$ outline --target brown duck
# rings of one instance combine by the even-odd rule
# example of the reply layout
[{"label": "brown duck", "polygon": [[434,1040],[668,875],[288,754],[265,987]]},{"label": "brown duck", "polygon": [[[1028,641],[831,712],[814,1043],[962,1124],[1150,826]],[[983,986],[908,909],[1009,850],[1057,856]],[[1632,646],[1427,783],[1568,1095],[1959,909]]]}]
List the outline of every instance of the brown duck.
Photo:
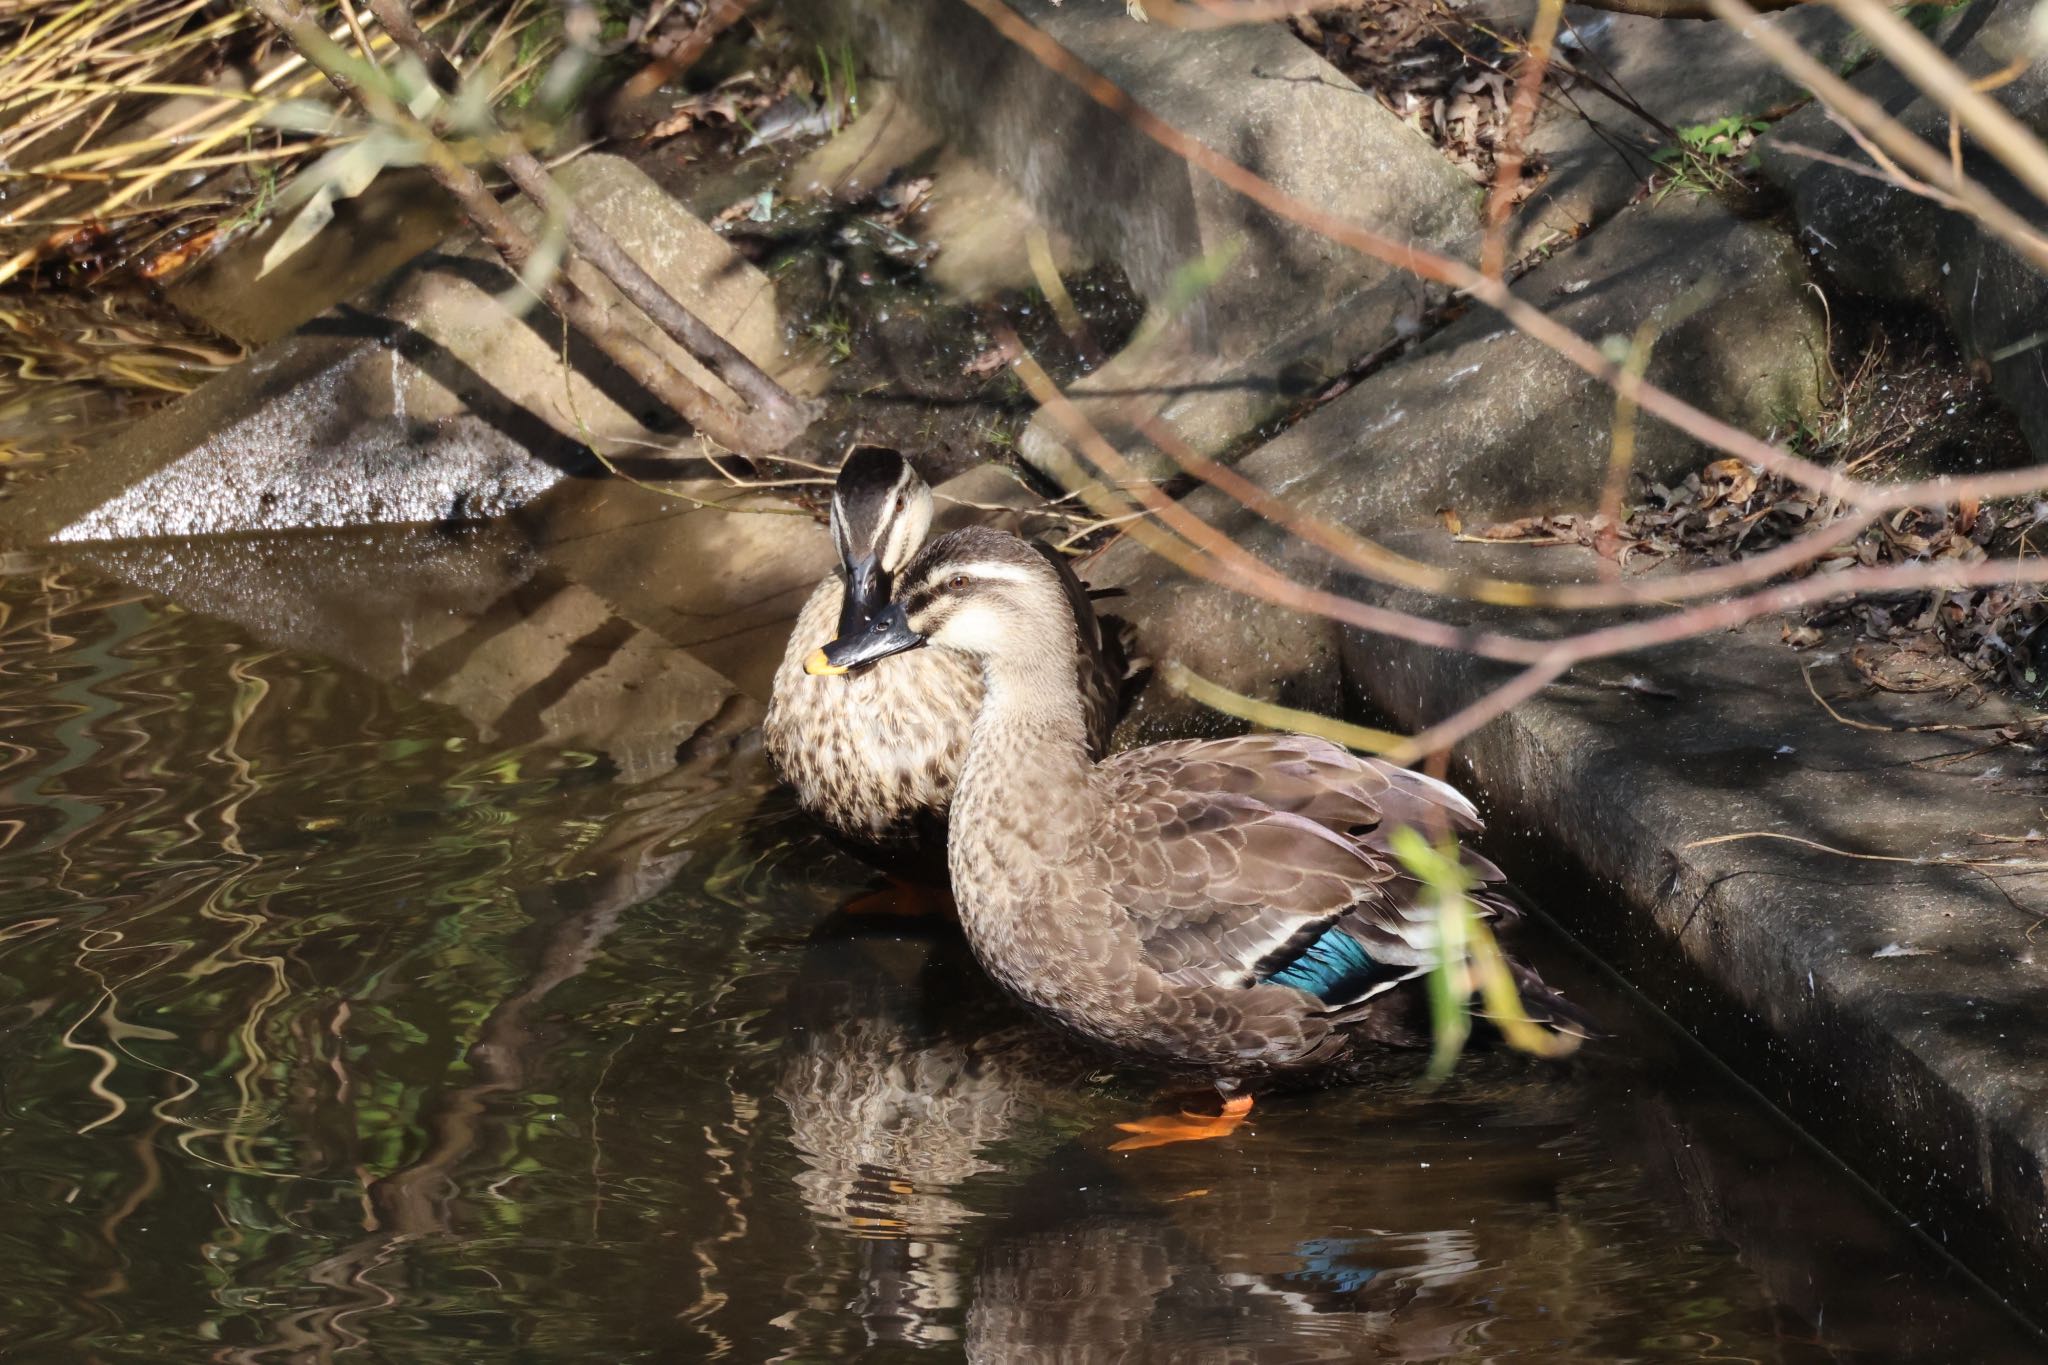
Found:
[{"label": "brown duck", "polygon": [[[1297,734],[1152,744],[1097,761],[1071,664],[1077,644],[1064,586],[1042,557],[1011,535],[973,527],[935,539],[906,570],[894,604],[811,660],[814,671],[867,666],[927,645],[979,669],[983,695],[952,800],[948,861],[963,928],[977,957],[1000,984],[1071,1029],[1125,1054],[1209,1078],[1227,1101],[1221,1119],[1166,1118],[1126,1127],[1145,1135],[1131,1146],[1229,1132],[1251,1109],[1246,1084],[1336,1074],[1378,1045],[1423,1043],[1428,1030],[1414,983],[1436,964],[1435,916],[1419,903],[1422,889],[1391,854],[1390,835],[1399,827],[1472,833],[1480,824],[1472,804],[1446,783]],[[1492,864],[1462,853],[1482,915],[1498,920],[1515,914]],[[1516,974],[1537,1015],[1563,1003],[1524,968]]]},{"label": "brown duck", "polygon": [[[858,638],[889,601],[896,577],[923,544],[933,515],[932,491],[900,453],[880,446],[861,446],[849,453],[835,480],[830,524],[841,567],[822,581],[801,610],[775,677],[764,727],[765,748],[806,809],[818,816],[861,856],[892,873],[944,876],[945,815],[981,698],[981,668],[970,659],[942,650],[921,651],[841,669],[806,672],[805,661],[833,637]],[[1123,675],[1121,651],[1106,636],[1082,585],[1051,550],[1034,550],[1058,584],[1070,627],[1065,666],[1082,704],[1087,750],[1098,757],[1107,747]]]}]

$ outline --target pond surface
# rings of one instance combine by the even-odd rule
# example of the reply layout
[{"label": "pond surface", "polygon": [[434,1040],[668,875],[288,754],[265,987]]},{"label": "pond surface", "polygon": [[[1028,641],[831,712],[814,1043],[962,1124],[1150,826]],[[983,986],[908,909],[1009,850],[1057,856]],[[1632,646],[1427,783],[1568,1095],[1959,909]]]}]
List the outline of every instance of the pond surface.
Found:
[{"label": "pond surface", "polygon": [[724,710],[651,777],[593,750],[508,742],[457,709],[36,553],[0,557],[0,1279],[0,1354],[13,1361],[441,1361],[2014,1361],[2044,1358],[2037,1340],[1682,1041],[1552,946],[1550,965],[1614,1035],[1566,1068],[1480,1054],[1434,1091],[1400,1058],[1384,1084],[1269,1101],[1233,1139],[1118,1155],[1112,1125],[1158,1103],[1145,1080],[1070,1049],[997,1001],[956,939],[929,923],[841,913],[874,880],[831,849],[775,788],[746,715]]}]

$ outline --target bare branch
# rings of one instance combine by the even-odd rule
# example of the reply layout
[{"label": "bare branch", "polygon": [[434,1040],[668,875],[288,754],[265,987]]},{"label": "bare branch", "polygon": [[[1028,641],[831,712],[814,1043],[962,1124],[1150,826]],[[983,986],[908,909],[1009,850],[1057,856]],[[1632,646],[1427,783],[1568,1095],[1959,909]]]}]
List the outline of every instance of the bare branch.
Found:
[{"label": "bare branch", "polygon": [[1836,9],[1862,32],[1902,73],[1967,129],[2030,190],[2042,206],[2048,206],[2048,149],[2010,112],[1978,87],[1923,34],[1878,0],[1830,0]]},{"label": "bare branch", "polygon": [[[495,160],[527,197],[564,226],[572,246],[650,320],[727,384],[756,410],[757,440],[749,446],[758,451],[780,450],[804,430],[810,418],[800,403],[728,341],[681,304],[619,246],[609,232],[577,210],[534,155],[504,133],[486,111],[487,141]],[[459,75],[447,55],[422,32],[404,0],[368,0],[370,10],[402,49],[421,61],[445,97],[459,89]]]},{"label": "bare branch", "polygon": [[[1299,199],[1162,120],[999,0],[964,0],[1007,37],[1104,106],[1183,159],[1277,215],[1411,274],[1454,288],[1503,314],[1513,325],[1603,383],[1636,401],[1641,409],[1694,438],[1824,494],[1864,506],[1912,488],[1911,502],[1941,503],[1953,499],[1966,483],[1981,496],[2033,491],[2048,483],[2048,468],[2034,468],[1997,476],[1937,479],[1880,491],[1752,436],[1644,380],[1629,375],[1594,344],[1469,265],[1411,243],[1401,242]],[[1742,0],[1712,0],[1717,5],[1739,6]]]},{"label": "bare branch", "polygon": [[[1863,131],[1918,177],[1954,196],[1974,218],[2009,243],[2038,269],[2048,271],[2048,248],[2033,225],[1973,179],[1961,174],[1950,160],[1899,124],[1878,102],[1867,97],[1807,53],[1779,29],[1759,23],[1757,10],[1741,0],[1707,0],[1719,16],[1738,28],[1788,74],[1814,92],[1830,110]],[[2029,489],[2004,489],[2012,493]]]},{"label": "bare branch", "polygon": [[1539,0],[1538,12],[1517,77],[1504,140],[1486,203],[1485,218],[1486,235],[1482,246],[1480,272],[1489,278],[1500,279],[1505,266],[1509,223],[1524,168],[1526,142],[1532,132],[1544,81],[1550,68],[1564,0]]},{"label": "bare branch", "polygon": [[[514,222],[483,185],[479,176],[411,113],[379,89],[352,79],[334,42],[290,0],[248,0],[252,7],[287,36],[294,46],[340,90],[378,120],[407,134],[421,146],[429,173],[459,203],[485,240],[520,274],[536,249],[533,239]],[[745,423],[636,338],[614,328],[572,261],[541,288],[544,300],[636,382],[680,414],[703,436],[730,449],[748,450],[753,434]]]}]

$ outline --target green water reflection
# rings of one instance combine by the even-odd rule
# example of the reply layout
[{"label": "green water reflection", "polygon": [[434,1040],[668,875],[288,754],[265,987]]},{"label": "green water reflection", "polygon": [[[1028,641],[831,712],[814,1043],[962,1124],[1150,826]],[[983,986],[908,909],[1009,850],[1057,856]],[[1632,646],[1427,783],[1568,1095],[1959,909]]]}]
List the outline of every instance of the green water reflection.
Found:
[{"label": "green water reflection", "polygon": [[452,710],[50,560],[12,555],[0,591],[0,1345],[9,1359],[125,1361],[1124,1360],[1932,1361],[2034,1359],[2033,1341],[1652,1025],[1580,982],[1618,1036],[1589,1062],[1556,1072],[1492,1056],[1430,1094],[1399,1064],[1385,1085],[1273,1101],[1235,1141],[1112,1157],[1110,1124],[1152,1102],[1144,1082],[1071,1050],[996,1002],[959,943],[938,930],[861,931],[833,911],[869,879],[826,846],[776,792],[745,725],[711,726],[659,777],[628,785],[605,754],[495,745]]}]

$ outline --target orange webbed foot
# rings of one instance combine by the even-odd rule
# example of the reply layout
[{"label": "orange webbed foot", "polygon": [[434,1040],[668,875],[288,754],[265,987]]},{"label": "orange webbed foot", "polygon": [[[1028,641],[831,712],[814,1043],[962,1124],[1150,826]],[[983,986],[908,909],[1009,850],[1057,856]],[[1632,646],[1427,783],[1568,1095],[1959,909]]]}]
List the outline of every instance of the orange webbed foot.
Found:
[{"label": "orange webbed foot", "polygon": [[1109,1150],[1119,1152],[1134,1151],[1182,1142],[1206,1140],[1229,1136],[1245,1123],[1253,1107],[1251,1096],[1236,1096],[1225,1101],[1217,1115],[1202,1115],[1184,1111],[1176,1115],[1156,1116],[1132,1122],[1117,1123],[1116,1128],[1138,1135],[1112,1144]]}]

